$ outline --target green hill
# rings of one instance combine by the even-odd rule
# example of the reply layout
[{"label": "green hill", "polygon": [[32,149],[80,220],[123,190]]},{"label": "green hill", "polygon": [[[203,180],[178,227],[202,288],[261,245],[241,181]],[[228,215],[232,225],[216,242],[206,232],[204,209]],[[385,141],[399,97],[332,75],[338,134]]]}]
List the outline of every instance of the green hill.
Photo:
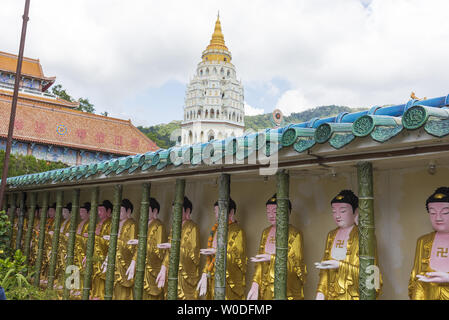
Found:
[{"label": "green hill", "polygon": [[[328,105],[330,106],[320,106],[297,113],[292,113],[291,115],[284,118],[287,123],[299,123],[304,122],[316,117],[321,118],[329,117],[337,115],[342,112],[358,112],[356,111],[366,110],[362,108],[351,108],[344,106]],[[173,130],[180,128],[181,121],[175,120],[167,124],[163,124],[147,127],[138,126],[137,128],[145,134],[160,147],[165,149],[175,145],[175,142],[170,141],[170,135]],[[262,129],[273,127],[271,120],[271,113],[252,116],[245,116],[245,130],[251,129],[255,131]]]}]

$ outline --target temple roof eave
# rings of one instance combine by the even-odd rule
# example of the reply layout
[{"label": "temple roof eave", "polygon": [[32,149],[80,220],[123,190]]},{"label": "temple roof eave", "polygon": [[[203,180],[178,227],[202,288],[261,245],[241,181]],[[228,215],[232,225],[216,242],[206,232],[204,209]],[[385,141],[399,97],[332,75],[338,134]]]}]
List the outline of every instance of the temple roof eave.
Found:
[{"label": "temple roof eave", "polygon": [[[104,177],[101,172],[95,172],[88,177],[81,176],[76,183],[108,183],[112,181],[136,181],[142,178],[153,180],[202,175],[206,176],[224,172],[254,172],[269,166],[268,162],[260,163],[222,163],[226,155],[233,155],[237,159],[245,159],[255,155],[276,156],[277,168],[288,168],[301,169],[314,168],[323,170],[323,162],[330,166],[351,166],[359,161],[368,161],[388,163],[397,159],[401,165],[400,161],[412,161],[434,157],[446,157],[449,153],[449,95],[425,100],[413,99],[404,104],[385,107],[375,106],[369,110],[351,113],[343,113],[336,116],[322,119],[312,119],[306,122],[268,129],[238,137],[230,137],[226,139],[169,148],[137,155],[135,159],[139,160],[131,173],[123,171]],[[59,181],[48,183],[45,179],[41,181],[34,174],[33,179],[29,176],[7,178],[9,191],[24,187],[37,189],[40,182],[50,187],[59,186]],[[208,154],[205,150],[217,150],[217,154]]]}]

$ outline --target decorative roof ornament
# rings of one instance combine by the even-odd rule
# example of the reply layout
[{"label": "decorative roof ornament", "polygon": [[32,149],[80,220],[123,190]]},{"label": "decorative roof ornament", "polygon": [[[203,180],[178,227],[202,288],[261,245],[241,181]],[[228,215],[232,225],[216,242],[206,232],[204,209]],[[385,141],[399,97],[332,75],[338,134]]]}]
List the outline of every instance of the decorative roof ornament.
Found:
[{"label": "decorative roof ornament", "polygon": [[412,99],[419,100],[426,100],[427,98],[428,97],[421,98],[423,99],[418,98],[415,94],[415,92],[411,92],[410,98]]},{"label": "decorative roof ornament", "polygon": [[280,127],[285,125],[284,117],[282,112],[280,109],[276,109],[272,112],[272,116],[270,120],[271,120],[272,124],[276,127]]}]

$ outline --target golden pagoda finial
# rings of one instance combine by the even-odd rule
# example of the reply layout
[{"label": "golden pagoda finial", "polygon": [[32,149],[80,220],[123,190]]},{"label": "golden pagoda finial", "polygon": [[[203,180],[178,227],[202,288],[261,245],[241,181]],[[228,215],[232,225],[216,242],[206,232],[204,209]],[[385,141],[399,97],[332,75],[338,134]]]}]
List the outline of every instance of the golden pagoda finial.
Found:
[{"label": "golden pagoda finial", "polygon": [[224,61],[230,62],[231,58],[230,53],[226,45],[225,46],[224,36],[222,32],[219,11],[218,11],[213,34],[209,44],[206,49],[203,53],[203,60],[207,60],[209,61],[213,60]]},{"label": "golden pagoda finial", "polygon": [[216,21],[213,35],[209,45],[206,50],[212,49],[229,50],[226,46],[224,41],[224,37],[222,32],[221,25],[219,17],[219,13]]}]

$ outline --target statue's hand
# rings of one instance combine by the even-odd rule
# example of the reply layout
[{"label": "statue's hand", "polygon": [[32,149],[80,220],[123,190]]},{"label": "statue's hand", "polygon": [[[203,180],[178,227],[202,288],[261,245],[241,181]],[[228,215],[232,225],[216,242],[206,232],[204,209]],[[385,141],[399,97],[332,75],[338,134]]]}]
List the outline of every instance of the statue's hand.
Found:
[{"label": "statue's hand", "polygon": [[157,247],[160,249],[169,249],[171,248],[171,244],[169,243],[159,243],[161,244],[157,244]]},{"label": "statue's hand", "polygon": [[135,268],[136,262],[135,260],[132,260],[129,267],[126,272],[125,275],[128,275],[128,280],[131,280],[134,276],[135,272]]},{"label": "statue's hand", "polygon": [[167,269],[166,268],[164,264],[163,266],[162,264],[161,269],[156,279],[156,281],[158,288],[160,288],[164,287],[165,283]]},{"label": "statue's hand", "polygon": [[199,296],[202,296],[206,294],[207,288],[207,274],[203,272],[200,281],[198,283],[197,288],[197,292],[199,289]]},{"label": "statue's hand", "polygon": [[69,237],[69,233],[65,233],[66,236]]},{"label": "statue's hand", "polygon": [[200,249],[200,254],[207,255],[214,255],[216,253],[216,249],[214,248],[209,248],[205,249]]},{"label": "statue's hand", "polygon": [[107,256],[102,265],[102,273],[105,273],[107,269],[107,264],[108,266],[107,262],[107,258],[108,260]]},{"label": "statue's hand", "polygon": [[110,236],[108,235],[104,235],[103,238],[104,239],[108,241],[110,240]]},{"label": "statue's hand", "polygon": [[88,233],[83,233],[83,236],[87,238],[88,237]]},{"label": "statue's hand", "polygon": [[51,235],[51,237],[54,233],[54,231],[49,231],[49,235]]},{"label": "statue's hand", "polygon": [[265,262],[270,261],[271,257],[271,255],[269,254],[259,254],[254,257],[252,257],[249,259],[253,262]]},{"label": "statue's hand", "polygon": [[126,243],[129,245],[137,245],[139,241],[138,239],[133,239],[131,240],[130,240]]},{"label": "statue's hand", "polygon": [[87,259],[85,255],[82,261],[83,268],[84,267],[86,266],[86,259]]},{"label": "statue's hand", "polygon": [[315,263],[316,268],[321,269],[338,269],[339,267],[339,261],[335,260],[326,260],[319,263]]},{"label": "statue's hand", "polygon": [[425,274],[427,275],[417,275],[418,280],[424,282],[443,283],[448,283],[449,281],[449,273],[445,272],[429,272]]},{"label": "statue's hand", "polygon": [[253,282],[250,291],[248,292],[247,299],[248,300],[258,300],[258,294],[259,286],[257,282]]},{"label": "statue's hand", "polygon": [[323,293],[322,292],[318,292],[316,296],[316,300],[325,300],[325,297]]}]

